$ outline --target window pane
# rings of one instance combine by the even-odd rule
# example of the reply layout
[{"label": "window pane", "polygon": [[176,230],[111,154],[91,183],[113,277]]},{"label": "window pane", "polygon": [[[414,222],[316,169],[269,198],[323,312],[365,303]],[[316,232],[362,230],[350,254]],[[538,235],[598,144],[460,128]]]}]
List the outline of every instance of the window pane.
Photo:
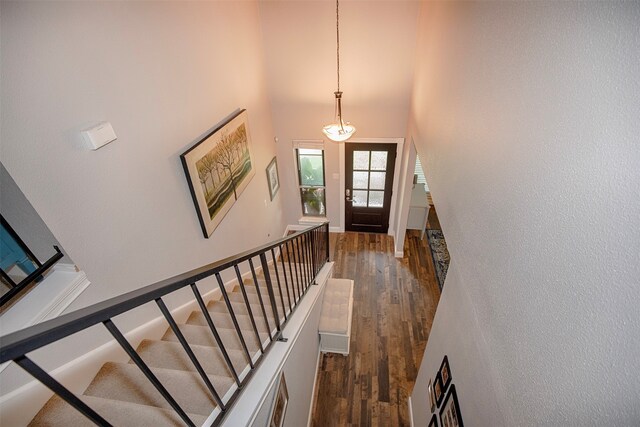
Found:
[{"label": "window pane", "polygon": [[353,172],[353,188],[364,189],[368,189],[369,172]]},{"label": "window pane", "polygon": [[371,172],[370,189],[383,190],[384,190],[386,172]]},{"label": "window pane", "polygon": [[369,170],[369,151],[353,151],[353,169],[364,170]]},{"label": "window pane", "polygon": [[379,207],[379,208],[383,207],[384,196],[384,192],[382,191],[370,191],[369,194],[369,201],[368,206],[371,207]]},{"label": "window pane", "polygon": [[387,158],[388,153],[385,151],[371,151],[371,170],[386,170]]},{"label": "window pane", "polygon": [[322,155],[315,155],[303,154],[302,151],[322,151],[320,150],[300,149],[299,155],[300,177],[300,184],[304,186],[324,186],[323,163],[323,159]]},{"label": "window pane", "polygon": [[323,216],[326,214],[325,207],[325,193],[324,188],[300,188],[303,207],[303,216]]},{"label": "window pane", "polygon": [[353,192],[352,201],[352,206],[359,207],[366,207],[367,205],[367,191],[358,190],[354,190]]}]

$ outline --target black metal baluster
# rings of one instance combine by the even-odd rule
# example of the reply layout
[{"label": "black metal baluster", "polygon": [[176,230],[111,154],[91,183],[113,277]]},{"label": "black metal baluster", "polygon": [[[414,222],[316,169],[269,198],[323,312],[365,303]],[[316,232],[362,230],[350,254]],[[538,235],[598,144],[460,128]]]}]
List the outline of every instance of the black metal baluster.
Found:
[{"label": "black metal baluster", "polygon": [[209,390],[217,404],[223,413],[226,409],[226,408],[221,398],[205,372],[197,358],[190,347],[164,302],[161,298],[155,300],[165,318],[191,361],[200,375],[206,386]]},{"label": "black metal baluster", "polygon": [[302,294],[306,293],[307,288],[308,284],[306,280],[304,270],[303,259],[301,253],[301,236],[299,236],[296,240],[297,245],[296,246],[298,259],[298,263],[300,268],[300,273],[302,284],[303,289],[302,290]]},{"label": "black metal baluster", "polygon": [[311,260],[311,252],[310,250],[311,246],[311,242],[310,235],[311,237],[311,232],[307,232],[305,235],[305,246],[304,244],[305,252],[305,257],[307,266],[307,270],[309,277],[309,284],[312,284],[314,280],[314,277]]},{"label": "black metal baluster", "polygon": [[[233,378],[240,389],[242,385],[236,370],[229,356],[225,346],[213,322],[202,297],[195,283],[191,283],[191,287],[200,308],[205,318],[210,329],[219,348],[222,353],[226,363],[231,371]],[[248,360],[252,359],[248,350],[244,345],[245,354]]]},{"label": "black metal baluster", "polygon": [[[266,285],[269,298],[274,316],[276,329],[278,333],[281,332],[280,318],[278,313],[276,301],[270,274],[266,257],[263,251],[259,257],[261,262],[263,274],[265,278]],[[251,266],[252,270],[253,272],[253,266]]]},{"label": "black metal baluster", "polygon": [[286,322],[287,320],[286,305],[285,305],[283,293],[278,269],[277,264],[275,257],[275,253],[273,247],[270,252],[271,252],[274,269],[278,287],[279,289],[280,297],[282,305],[284,321]]},{"label": "black metal baluster", "polygon": [[325,229],[324,231],[325,235],[323,241],[324,248],[326,252],[326,257],[325,261],[328,262],[330,261],[330,256],[329,235],[329,224],[325,223],[324,227]]},{"label": "black metal baluster", "polygon": [[317,277],[318,273],[319,273],[317,263],[317,229],[314,229],[311,236],[311,249],[312,263],[312,267],[314,274],[314,278]]},{"label": "black metal baluster", "polygon": [[75,395],[52,377],[45,371],[27,357],[23,355],[13,360],[19,366],[43,384],[94,423],[99,426],[111,427],[111,424],[98,414]]},{"label": "black metal baluster", "polygon": [[297,254],[297,239],[295,239],[290,243],[292,243],[293,255],[294,265],[294,269],[296,273],[297,282],[298,286],[298,290],[299,300],[301,299],[304,293],[304,287],[301,276],[299,268],[299,260]]},{"label": "black metal baluster", "polygon": [[[254,364],[250,355],[249,356],[248,348],[234,312],[226,290],[223,283],[221,278],[220,273],[215,273],[216,278],[224,300],[228,310],[237,333],[244,349],[249,358],[249,363],[252,370],[254,368]],[[265,352],[264,351],[259,339],[258,342],[261,352]]]},{"label": "black metal baluster", "polygon": [[257,276],[255,272],[254,266],[251,257],[248,261],[249,263],[250,269],[255,286],[260,304],[261,310],[263,314],[268,333],[270,340],[273,340],[273,336],[271,334],[271,330],[264,304],[263,299],[259,287]]},{"label": "black metal baluster", "polygon": [[187,425],[189,426],[196,427],[190,419],[185,412],[170,394],[145,363],[111,320],[109,319],[103,322],[103,323],[116,340],[143,373],[158,391],[178,414]]},{"label": "black metal baluster", "polygon": [[237,264],[235,264],[234,269],[236,273],[237,278],[249,316],[251,324],[253,329],[260,348],[261,352],[264,353],[264,349],[255,320],[246,291],[243,280],[242,278]]},{"label": "black metal baluster", "polygon": [[287,241],[285,244],[287,251],[287,260],[292,284],[292,288],[294,295],[294,302],[293,306],[295,307],[296,306],[300,296],[299,294],[296,294],[296,284],[295,282],[296,278],[293,274],[293,270],[291,260],[291,256],[290,241]]},{"label": "black metal baluster", "polygon": [[[279,246],[280,254],[280,258],[282,266],[283,275],[287,292],[287,294],[290,310],[290,314],[292,311],[292,307],[290,291],[289,286],[287,278],[286,267],[284,262],[284,258],[282,249],[282,245]],[[295,298],[295,293],[294,295],[294,300]],[[291,290],[292,293],[294,291],[292,290]]]}]

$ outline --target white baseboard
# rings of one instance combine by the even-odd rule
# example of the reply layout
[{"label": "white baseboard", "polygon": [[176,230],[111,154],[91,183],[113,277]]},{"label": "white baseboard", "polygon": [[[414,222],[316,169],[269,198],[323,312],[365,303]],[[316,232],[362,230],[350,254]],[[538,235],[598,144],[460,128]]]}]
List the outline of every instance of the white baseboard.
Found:
[{"label": "white baseboard", "polygon": [[336,226],[330,226],[329,229],[330,232],[335,233],[339,233],[344,232],[344,230],[340,228],[342,227]]},{"label": "white baseboard", "polygon": [[320,360],[322,352],[319,349],[316,364],[316,370],[315,368],[313,387],[312,398],[310,403],[309,414],[308,418],[307,427],[311,426],[311,422],[313,417],[313,407],[317,398],[315,391],[316,391],[317,379],[318,377]]},{"label": "white baseboard", "polygon": [[402,250],[398,251],[397,249],[395,252],[395,257],[398,258],[403,258],[404,256],[404,251]]},{"label": "white baseboard", "polygon": [[410,423],[410,427],[414,427],[413,415],[412,404],[411,396],[409,396],[408,401],[409,419]]}]

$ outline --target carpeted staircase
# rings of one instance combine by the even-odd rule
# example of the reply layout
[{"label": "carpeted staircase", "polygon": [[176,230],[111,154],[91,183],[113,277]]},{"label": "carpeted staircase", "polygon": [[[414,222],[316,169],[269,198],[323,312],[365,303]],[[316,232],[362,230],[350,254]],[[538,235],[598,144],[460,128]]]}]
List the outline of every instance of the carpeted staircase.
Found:
[{"label": "carpeted staircase", "polygon": [[[128,363],[105,363],[80,398],[100,415],[114,426],[183,426],[184,422],[132,361]],[[216,403],[172,330],[170,327],[160,340],[143,340],[136,350],[171,395],[186,412],[195,425],[201,426],[217,407]],[[202,312],[197,310],[192,312],[185,323],[179,324],[179,328],[225,405],[237,386]],[[236,371],[241,381],[249,372],[250,366],[224,300],[209,301],[207,308]],[[90,421],[58,397],[53,396],[31,422],[30,426],[69,426],[94,425]],[[253,280],[244,280],[246,292],[263,347],[269,342],[269,333],[259,301],[258,289],[263,300],[272,337],[276,329],[265,281],[259,277],[257,290]],[[229,297],[251,357],[255,361],[260,351],[260,345],[256,337],[240,287],[237,285]],[[285,288],[285,280],[280,271],[283,302],[289,315],[289,297],[292,307],[300,298],[297,287],[294,291],[288,272],[289,293]],[[279,315],[283,322],[282,304],[277,283],[273,276],[274,291]]]}]

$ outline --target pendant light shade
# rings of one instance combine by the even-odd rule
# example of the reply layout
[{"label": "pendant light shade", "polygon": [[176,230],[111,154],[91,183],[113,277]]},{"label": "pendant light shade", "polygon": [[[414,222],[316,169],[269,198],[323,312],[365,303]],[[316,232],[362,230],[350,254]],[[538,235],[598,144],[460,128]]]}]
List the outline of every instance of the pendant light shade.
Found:
[{"label": "pendant light shade", "polygon": [[335,122],[323,127],[322,131],[329,139],[335,142],[343,142],[349,139],[355,132],[356,128],[348,122],[345,123],[342,117],[342,110],[341,105],[342,93],[340,90],[340,58],[339,49],[340,45],[339,30],[339,0],[336,0],[336,29],[337,51],[337,91],[334,93],[336,101],[335,114],[336,112]]},{"label": "pendant light shade", "polygon": [[341,100],[342,92],[335,92],[336,104],[336,122],[323,127],[323,133],[331,140],[335,142],[343,142],[347,140],[355,133],[356,129],[353,125],[343,122],[341,111]]}]

